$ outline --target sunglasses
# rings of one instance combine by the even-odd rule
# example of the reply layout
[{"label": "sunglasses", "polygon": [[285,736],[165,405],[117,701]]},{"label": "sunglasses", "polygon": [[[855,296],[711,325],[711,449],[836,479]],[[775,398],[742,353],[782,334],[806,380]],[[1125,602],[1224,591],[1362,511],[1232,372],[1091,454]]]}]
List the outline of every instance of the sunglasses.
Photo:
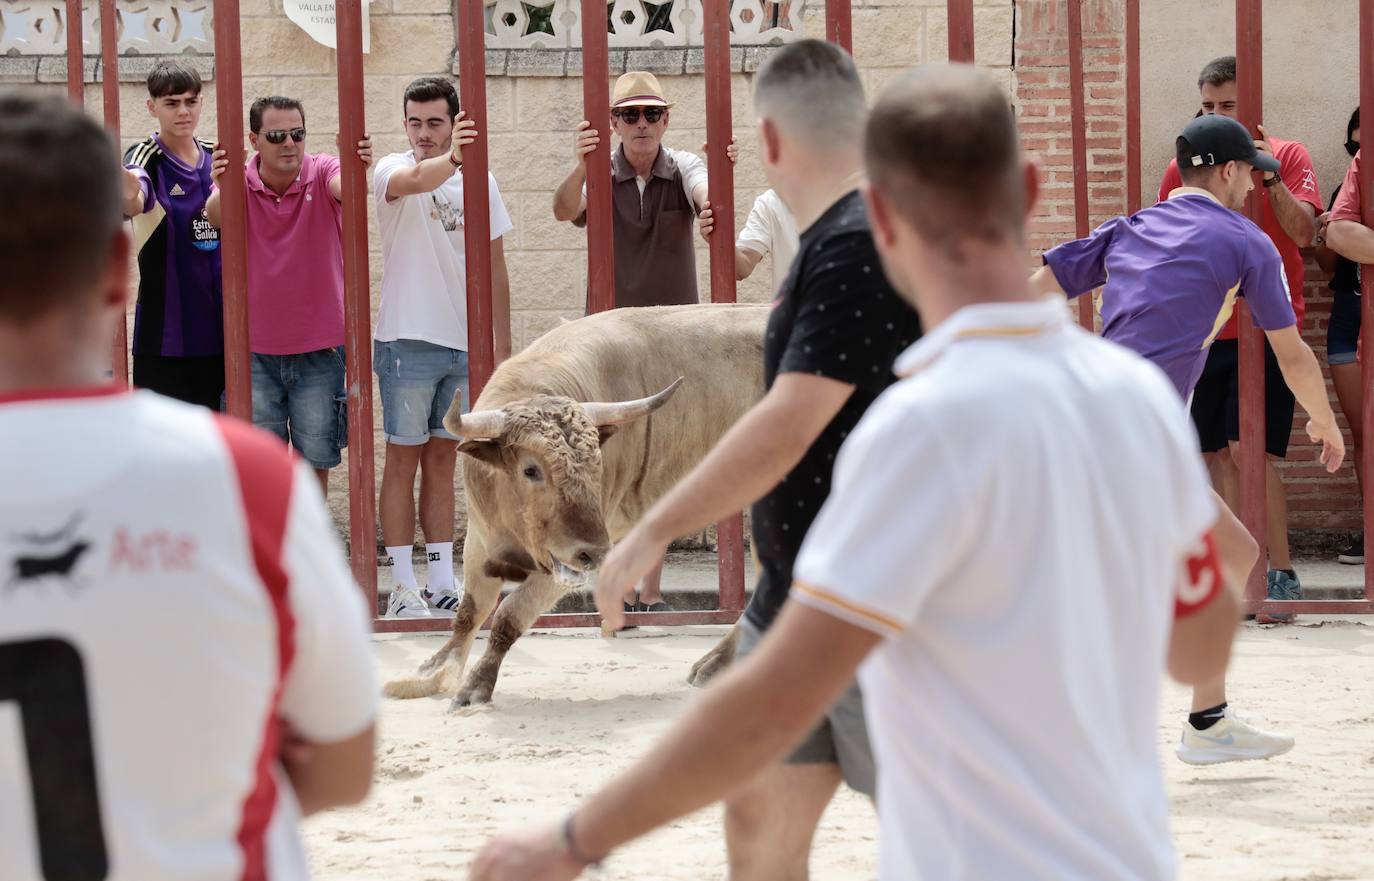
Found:
[{"label": "sunglasses", "polygon": [[[631,125],[638,123],[641,113],[641,108],[631,107],[612,111],[612,115]],[[642,108],[644,119],[651,124],[657,123],[666,112],[665,108],[653,107]]]},{"label": "sunglasses", "polygon": [[288,130],[280,129],[267,130],[262,132],[262,137],[269,143],[275,145],[279,145],[284,143],[289,135],[292,140],[297,143],[303,142],[306,137],[306,129],[301,127]]}]

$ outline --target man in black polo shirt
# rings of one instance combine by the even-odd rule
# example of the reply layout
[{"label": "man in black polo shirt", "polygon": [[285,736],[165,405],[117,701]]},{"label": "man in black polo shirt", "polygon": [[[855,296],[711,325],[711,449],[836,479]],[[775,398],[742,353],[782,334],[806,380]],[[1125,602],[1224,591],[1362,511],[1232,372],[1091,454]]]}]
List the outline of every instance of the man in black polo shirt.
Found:
[{"label": "man in black polo shirt", "polygon": [[[920,336],[919,320],[883,275],[859,191],[865,100],[851,57],[829,43],[806,39],[778,51],[759,72],[754,95],[763,167],[802,229],[799,252],[774,304],[764,344],[766,394],[687,477],[653,508],[607,558],[598,577],[597,605],[609,626],[621,624],[621,601],[676,537],[699,530],[752,502],[754,543],[761,565],[760,578],[740,629],[738,653],[747,655],[770,625],[790,591],[793,564],[805,534],[829,493],[835,455],[866,409],[894,379],[891,368],[896,356]],[[726,803],[726,836],[732,881],[805,878],[814,828],[841,780],[872,796],[874,772],[858,689],[853,687],[786,763],[766,770],[746,790]]]}]

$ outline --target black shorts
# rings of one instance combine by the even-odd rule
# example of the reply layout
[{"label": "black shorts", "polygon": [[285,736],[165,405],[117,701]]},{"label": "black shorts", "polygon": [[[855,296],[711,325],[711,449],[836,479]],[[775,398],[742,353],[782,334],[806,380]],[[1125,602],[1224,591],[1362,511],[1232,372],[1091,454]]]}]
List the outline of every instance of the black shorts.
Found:
[{"label": "black shorts", "polygon": [[[1192,397],[1191,414],[1199,435],[1201,451],[1215,452],[1240,439],[1239,420],[1238,340],[1218,340],[1213,343]],[[1265,346],[1265,423],[1266,449],[1269,454],[1281,458],[1286,456],[1295,413],[1295,398],[1284,380],[1275,355],[1266,341]]]},{"label": "black shorts", "polygon": [[169,357],[134,354],[133,361],[132,385],[189,403],[203,406],[213,410],[220,410],[225,384],[225,361],[223,356],[189,357]]}]

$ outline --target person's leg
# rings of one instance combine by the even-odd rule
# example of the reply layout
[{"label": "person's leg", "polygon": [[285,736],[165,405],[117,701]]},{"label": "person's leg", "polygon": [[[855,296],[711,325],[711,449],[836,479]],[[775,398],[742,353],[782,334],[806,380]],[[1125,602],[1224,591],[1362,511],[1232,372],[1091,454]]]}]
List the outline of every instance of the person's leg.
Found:
[{"label": "person's leg", "polygon": [[287,393],[283,378],[281,359],[276,356],[252,354],[250,358],[252,403],[252,417],[254,425],[275,434],[284,442],[289,443]]},{"label": "person's leg", "polygon": [[287,376],[287,407],[292,445],[315,471],[323,492],[327,496],[330,471],[341,463],[341,450],[347,439],[347,419],[344,358],[342,347],[282,357],[283,363],[289,365]]},{"label": "person's leg", "polygon": [[818,823],[841,781],[841,771],[837,764],[800,764],[781,763],[771,765],[757,775],[751,783],[730,797],[725,804],[724,824],[730,881],[808,881],[811,845]]},{"label": "person's leg", "polygon": [[[638,591],[640,604],[651,607],[657,604],[667,605],[663,597],[661,585],[663,569],[663,561],[662,560],[639,582]],[[652,611],[662,611],[669,610],[660,608]]]},{"label": "person's leg", "polygon": [[1275,466],[1275,458],[1266,455],[1265,468],[1266,490],[1266,534],[1269,566],[1271,570],[1292,571],[1293,567],[1290,554],[1288,528],[1288,512],[1285,486]]},{"label": "person's leg", "polygon": [[461,598],[455,588],[452,556],[455,513],[455,479],[458,439],[444,427],[443,420],[455,396],[461,394],[461,412],[470,412],[468,359],[465,351],[424,343],[424,360],[431,365],[431,374],[435,379],[435,390],[429,405],[429,439],[422,452],[419,505],[421,528],[425,537],[428,565],[425,598],[431,606],[446,611],[456,611]]},{"label": "person's leg", "polygon": [[1353,442],[1347,453],[1347,459],[1353,462],[1358,482],[1361,487],[1364,481],[1363,464],[1359,452],[1363,444],[1363,418],[1361,384],[1361,366],[1351,361],[1343,363],[1331,363],[1330,368],[1333,384],[1341,410],[1346,419],[1351,431]]}]

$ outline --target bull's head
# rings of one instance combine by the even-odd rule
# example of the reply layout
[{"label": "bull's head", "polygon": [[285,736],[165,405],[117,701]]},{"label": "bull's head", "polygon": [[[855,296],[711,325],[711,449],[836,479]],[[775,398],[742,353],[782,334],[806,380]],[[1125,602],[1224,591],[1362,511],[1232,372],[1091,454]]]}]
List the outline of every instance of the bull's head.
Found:
[{"label": "bull's head", "polygon": [[568,583],[578,584],[599,565],[611,546],[602,511],[602,444],[616,432],[618,426],[650,414],[667,402],[683,381],[681,377],[663,391],[646,398],[631,401],[580,403],[561,396],[539,395],[492,410],[461,414],[461,399],[456,395],[443,422],[449,431],[463,439],[458,450],[490,466],[492,487],[498,523],[516,534],[537,569]]}]

